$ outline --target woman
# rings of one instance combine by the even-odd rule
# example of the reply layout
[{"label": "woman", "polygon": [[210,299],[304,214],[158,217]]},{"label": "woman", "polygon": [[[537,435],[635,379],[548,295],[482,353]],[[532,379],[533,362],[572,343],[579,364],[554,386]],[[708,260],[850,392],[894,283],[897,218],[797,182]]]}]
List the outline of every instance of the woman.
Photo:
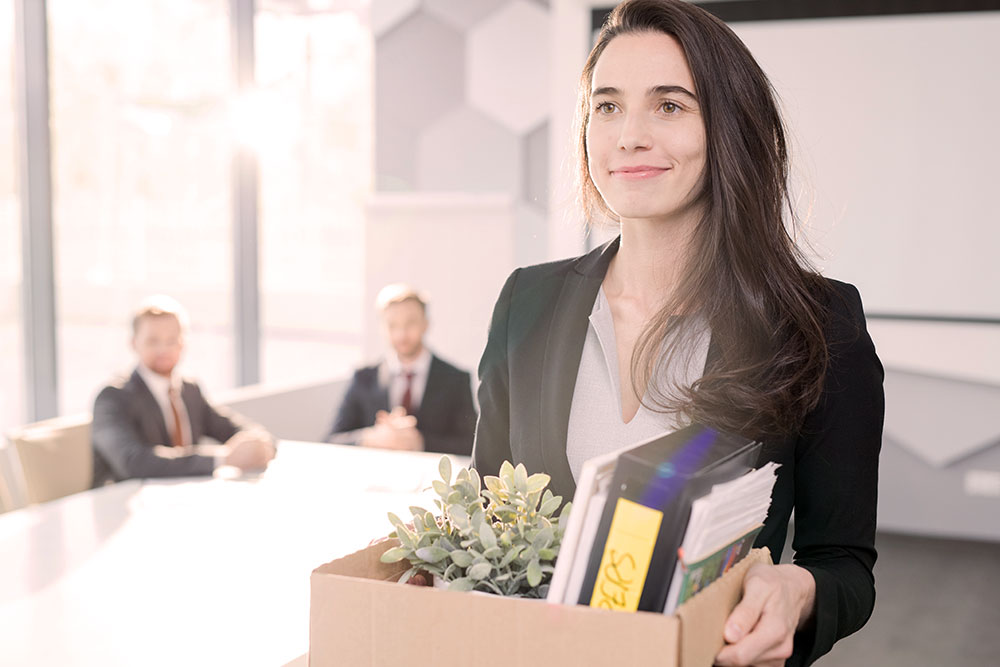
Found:
[{"label": "woman", "polygon": [[693,5],[677,0],[628,0],[613,10],[582,73],[579,115],[580,182],[590,218],[605,216],[620,224],[620,237],[585,256],[517,270],[509,277],[498,299],[479,373],[481,411],[472,463],[482,474],[495,474],[505,458],[551,475],[553,492],[572,498],[575,476],[586,459],[694,421],[765,440],[767,458],[781,463],[770,515],[756,545],[769,547],[776,563],[783,548],[790,514],[795,507],[795,565],[756,566],[746,576],[743,599],[728,619],[718,665],[810,664],[838,639],[860,628],[872,612],[876,485],[883,411],[882,368],[866,330],[860,299],[855,287],[819,277],[807,268],[785,226],[787,155],[782,124],[769,82],[741,41],[720,21]]}]

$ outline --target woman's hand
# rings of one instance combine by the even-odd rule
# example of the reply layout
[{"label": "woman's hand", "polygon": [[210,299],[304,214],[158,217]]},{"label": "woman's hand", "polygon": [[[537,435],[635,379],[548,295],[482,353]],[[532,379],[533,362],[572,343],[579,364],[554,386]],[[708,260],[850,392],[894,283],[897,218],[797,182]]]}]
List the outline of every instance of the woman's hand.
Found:
[{"label": "woman's hand", "polygon": [[727,644],[717,655],[715,664],[724,667],[781,667],[792,653],[794,633],[812,617],[815,594],[815,581],[809,571],[796,565],[757,564],[749,569],[743,583],[743,598],[730,615],[724,630],[724,638]]}]

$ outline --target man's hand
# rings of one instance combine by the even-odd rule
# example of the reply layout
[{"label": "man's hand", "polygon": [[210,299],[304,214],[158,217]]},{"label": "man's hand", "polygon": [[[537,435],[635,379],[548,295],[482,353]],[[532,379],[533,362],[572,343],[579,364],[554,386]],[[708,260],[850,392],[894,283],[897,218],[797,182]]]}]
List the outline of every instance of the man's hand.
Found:
[{"label": "man's hand", "polygon": [[269,435],[261,431],[248,430],[238,432],[227,441],[224,446],[229,451],[224,460],[224,464],[234,466],[244,471],[264,469],[275,456],[276,451],[273,443]]},{"label": "man's hand", "polygon": [[792,653],[794,633],[809,620],[813,612],[815,600],[815,580],[807,569],[794,565],[780,565],[758,564],[749,569],[743,583],[743,598],[730,615],[725,626],[724,637],[727,644],[717,655],[715,664],[721,667],[781,667]]},{"label": "man's hand", "polygon": [[402,408],[397,407],[391,412],[379,411],[376,416],[375,425],[366,430],[362,436],[361,441],[362,446],[405,451],[423,451],[424,447],[423,437],[416,427],[417,422],[415,417],[411,415],[406,415]]}]

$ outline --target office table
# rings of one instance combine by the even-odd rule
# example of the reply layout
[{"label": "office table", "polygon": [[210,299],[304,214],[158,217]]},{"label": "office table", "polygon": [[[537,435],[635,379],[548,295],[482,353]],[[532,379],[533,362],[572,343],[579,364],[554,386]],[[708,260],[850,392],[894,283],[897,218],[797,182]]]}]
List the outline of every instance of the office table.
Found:
[{"label": "office table", "polygon": [[[411,504],[433,509],[430,482],[437,477],[438,454],[393,452],[313,443],[282,442],[268,471],[256,477],[128,481],[0,516],[0,666],[43,665],[173,665],[280,666],[305,653],[308,647],[309,575],[316,566],[355,550],[391,530],[386,511],[408,517]],[[467,465],[468,459],[453,456],[453,465]]]}]

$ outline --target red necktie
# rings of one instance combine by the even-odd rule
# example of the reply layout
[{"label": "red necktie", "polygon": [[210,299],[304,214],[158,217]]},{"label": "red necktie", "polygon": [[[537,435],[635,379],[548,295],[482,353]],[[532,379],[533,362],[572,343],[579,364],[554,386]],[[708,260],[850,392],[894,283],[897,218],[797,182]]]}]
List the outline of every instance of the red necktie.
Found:
[{"label": "red necktie", "polygon": [[400,404],[408,415],[412,413],[412,383],[415,373],[411,371],[404,371],[403,374],[406,379],[406,384],[404,393]]},{"label": "red necktie", "polygon": [[175,401],[180,399],[176,388],[171,387],[168,391],[168,397],[173,417],[174,427],[171,437],[173,447],[180,447],[184,446],[184,439],[180,414]]}]

